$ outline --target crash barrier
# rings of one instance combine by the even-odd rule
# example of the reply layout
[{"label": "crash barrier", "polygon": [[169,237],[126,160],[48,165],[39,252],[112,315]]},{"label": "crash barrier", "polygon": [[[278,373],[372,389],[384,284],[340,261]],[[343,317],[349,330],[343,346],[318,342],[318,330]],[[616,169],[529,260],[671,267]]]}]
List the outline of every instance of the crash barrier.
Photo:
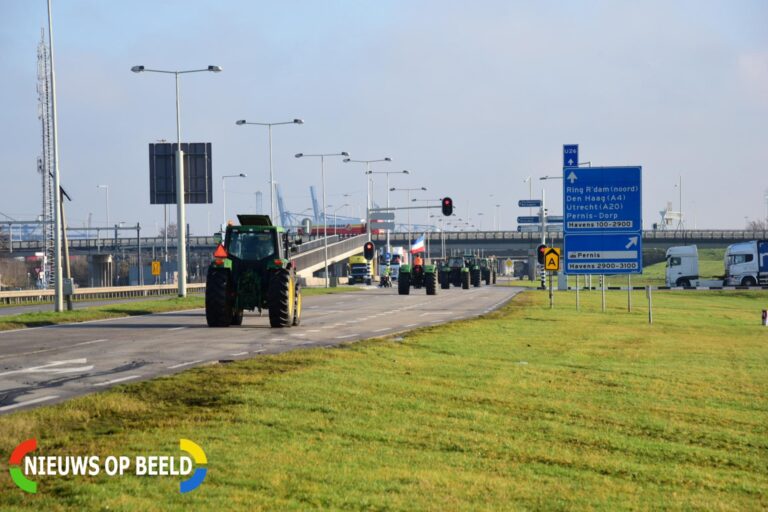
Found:
[{"label": "crash barrier", "polygon": [[[165,285],[124,286],[91,288],[76,288],[73,297],[75,301],[138,297],[146,297],[166,295],[175,295],[178,291],[178,285],[172,284]],[[0,304],[21,304],[33,302],[53,303],[54,290],[48,289],[46,290],[36,290],[6,291],[0,292]],[[191,293],[200,293],[205,291],[205,283],[187,283],[187,290]]]}]

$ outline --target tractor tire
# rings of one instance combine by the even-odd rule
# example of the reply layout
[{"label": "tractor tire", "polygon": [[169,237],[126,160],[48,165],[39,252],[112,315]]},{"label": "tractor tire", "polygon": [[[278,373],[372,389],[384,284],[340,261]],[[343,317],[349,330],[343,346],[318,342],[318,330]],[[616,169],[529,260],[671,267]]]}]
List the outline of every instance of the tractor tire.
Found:
[{"label": "tractor tire", "polygon": [[270,326],[274,328],[280,328],[287,327],[292,323],[293,309],[293,294],[291,289],[292,281],[290,273],[284,270],[280,270],[271,275],[268,293],[268,303]]},{"label": "tractor tire", "polygon": [[411,275],[408,273],[400,273],[398,279],[398,295],[409,295],[411,283]]},{"label": "tractor tire", "polygon": [[424,275],[426,294],[429,295],[436,295],[437,291],[437,273],[428,273]]},{"label": "tractor tire", "polygon": [[440,285],[441,289],[450,289],[450,273],[448,272],[440,272],[439,277]]},{"label": "tractor tire", "polygon": [[486,276],[484,280],[486,285],[490,285],[492,279],[491,272],[489,271]]},{"label": "tractor tire", "polygon": [[471,270],[471,282],[472,286],[477,287],[481,286],[481,273],[479,269],[475,270]]},{"label": "tractor tire", "polygon": [[463,272],[461,275],[461,287],[466,290],[470,288],[470,277],[469,272]]},{"label": "tractor tire", "polygon": [[243,310],[239,310],[239,311],[234,312],[231,323],[231,325],[238,326],[242,325],[244,316],[244,314]]},{"label": "tractor tire", "polygon": [[297,282],[295,287],[294,304],[294,308],[292,326],[299,326],[301,321],[302,300],[300,284]]},{"label": "tractor tire", "polygon": [[229,327],[232,322],[234,314],[232,305],[228,298],[231,275],[229,271],[219,270],[209,270],[207,278],[205,297],[206,320],[209,327]]}]

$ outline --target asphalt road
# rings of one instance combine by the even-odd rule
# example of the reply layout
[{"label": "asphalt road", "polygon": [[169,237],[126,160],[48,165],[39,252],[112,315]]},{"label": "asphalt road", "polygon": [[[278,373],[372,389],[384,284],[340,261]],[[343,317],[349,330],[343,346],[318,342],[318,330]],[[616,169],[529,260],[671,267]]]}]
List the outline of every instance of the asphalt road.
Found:
[{"label": "asphalt road", "polygon": [[521,288],[485,286],[480,288],[439,290],[437,296],[427,297],[423,290],[414,290],[410,296],[399,296],[395,289],[370,288],[357,292],[309,297],[305,298],[301,326],[282,329],[270,329],[266,314],[247,313],[242,327],[208,329],[202,309],[0,332],[0,414],[62,401],[73,397],[106,389],[116,384],[139,381],[174,373],[196,366],[283,352],[301,347],[325,347],[368,338],[385,336],[421,327],[480,315],[499,307],[520,292]]}]

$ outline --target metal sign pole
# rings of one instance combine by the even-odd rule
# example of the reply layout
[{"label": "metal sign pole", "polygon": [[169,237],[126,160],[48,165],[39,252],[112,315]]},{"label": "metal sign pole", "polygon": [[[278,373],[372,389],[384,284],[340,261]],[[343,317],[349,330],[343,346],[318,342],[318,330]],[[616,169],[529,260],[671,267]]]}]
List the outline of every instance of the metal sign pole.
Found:
[{"label": "metal sign pole", "polygon": [[580,294],[579,285],[579,276],[577,273],[576,278],[576,310],[579,311],[580,309],[580,297],[579,292]]},{"label": "metal sign pole", "polygon": [[549,306],[551,310],[553,307],[553,277],[552,277],[554,272],[550,271],[549,274]]},{"label": "metal sign pole", "polygon": [[632,291],[631,278],[631,274],[628,274],[627,276],[628,300],[628,312],[632,313],[632,297],[631,295]]},{"label": "metal sign pole", "polygon": [[651,324],[653,323],[652,300],[652,289],[650,285],[646,287],[648,304],[648,323]]},{"label": "metal sign pole", "polygon": [[605,279],[605,275],[601,275],[600,278],[601,287],[602,303],[602,312],[606,312],[606,297],[605,293],[606,289]]}]

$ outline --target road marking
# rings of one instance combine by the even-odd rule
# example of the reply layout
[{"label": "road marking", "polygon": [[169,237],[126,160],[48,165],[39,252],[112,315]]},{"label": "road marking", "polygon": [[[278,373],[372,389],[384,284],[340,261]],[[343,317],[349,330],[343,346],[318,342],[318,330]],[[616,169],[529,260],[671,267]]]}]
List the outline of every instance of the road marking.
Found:
[{"label": "road marking", "polygon": [[312,329],[307,331],[309,333],[313,333],[320,332],[320,329]]},{"label": "road marking", "polygon": [[231,354],[231,356],[239,356],[246,355],[249,353],[246,351],[244,352],[240,352]]},{"label": "road marking", "polygon": [[176,364],[177,365],[168,366],[167,369],[174,369],[179,368],[185,366],[197,364],[203,362],[203,360],[197,360],[193,361],[187,362]]},{"label": "road marking", "polygon": [[347,335],[343,336],[339,336],[335,338],[337,339],[345,339],[357,336],[359,335],[356,333],[354,334]]},{"label": "road marking", "polygon": [[52,352],[62,350],[79,346],[92,344],[100,342],[108,341],[108,339],[99,339],[90,341],[77,343],[72,345],[66,345],[66,346],[44,349],[21,353],[11,354],[4,356],[0,356],[0,359],[7,359],[12,357],[16,357],[32,355],[43,353]]},{"label": "road marking", "polygon": [[316,306],[317,305],[313,306],[307,306],[306,309],[316,309],[320,306]]},{"label": "road marking", "polygon": [[393,329],[389,327],[385,327],[387,328],[376,329],[378,330],[376,330],[371,331],[375,333],[387,331]]},{"label": "road marking", "polygon": [[4,406],[0,406],[0,411],[6,411],[32,404],[39,403],[55,399],[59,397],[58,395],[53,395],[49,396],[46,396],[33,399],[23,402],[21,402]]},{"label": "road marking", "polygon": [[259,349],[261,350],[252,351],[255,353],[262,353],[266,351],[266,349]]},{"label": "road marking", "polygon": [[184,329],[187,327],[185,326],[182,326],[178,327],[170,328],[167,330],[171,331],[174,331]]},{"label": "road marking", "polygon": [[304,337],[308,335],[305,333],[296,333],[298,334],[293,334],[290,336],[299,337]]},{"label": "road marking", "polygon": [[108,339],[98,339],[96,340],[78,343],[73,345],[71,345],[71,347],[87,345],[103,342],[108,341]]},{"label": "road marking", "polygon": [[61,361],[54,361],[44,365],[16,370],[0,373],[0,377],[8,375],[24,373],[53,373],[57,374],[62,373],[70,373],[82,371],[88,371],[93,369],[93,365],[84,366],[69,368],[55,368],[59,366],[69,364],[83,364],[87,362],[87,359],[83,358],[81,359],[77,359]]},{"label": "road marking", "polygon": [[407,324],[402,327],[412,327],[418,325],[417,323],[413,323],[411,324]]},{"label": "road marking", "polygon": [[128,376],[100,383],[95,384],[93,385],[99,387],[117,383],[122,382],[140,377],[142,375],[131,375],[129,376]]},{"label": "road marking", "polygon": [[271,342],[278,342],[285,341],[285,338],[277,338],[269,340]]}]

